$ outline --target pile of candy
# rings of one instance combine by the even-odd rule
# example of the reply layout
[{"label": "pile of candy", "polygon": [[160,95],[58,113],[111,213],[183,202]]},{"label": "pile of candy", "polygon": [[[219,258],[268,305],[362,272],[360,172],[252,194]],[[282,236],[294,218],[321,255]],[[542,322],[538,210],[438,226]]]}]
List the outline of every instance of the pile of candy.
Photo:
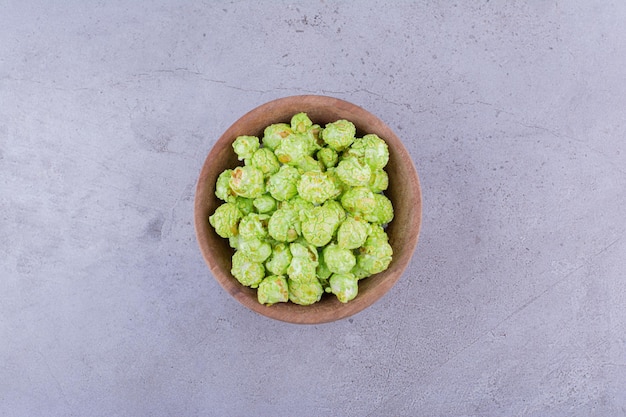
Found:
[{"label": "pile of candy", "polygon": [[388,187],[388,175],[384,169],[389,159],[388,145],[374,133],[357,138],[354,123],[340,119],[323,127],[313,123],[305,112],[292,116],[290,124],[280,123],[267,126],[261,140],[255,136],[238,136],[232,146],[243,165],[221,172],[216,183],[216,196],[224,201],[208,219],[218,235],[228,240],[234,250],[231,273],[242,285],[257,288],[258,302],[269,305],[289,301],[302,305],[310,305],[320,300],[324,292],[334,293],[340,301],[345,303],[355,298],[358,292],[358,280],[386,270],[391,262],[393,252],[384,227],[394,218],[392,203],[383,193]]}]

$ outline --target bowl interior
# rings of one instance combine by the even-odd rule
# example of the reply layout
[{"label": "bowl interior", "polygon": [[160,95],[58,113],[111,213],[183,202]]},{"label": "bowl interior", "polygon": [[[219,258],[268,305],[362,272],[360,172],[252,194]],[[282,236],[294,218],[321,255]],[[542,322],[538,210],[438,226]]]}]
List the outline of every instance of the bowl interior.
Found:
[{"label": "bowl interior", "polygon": [[[385,123],[361,107],[339,99],[322,96],[294,96],[275,100],[255,108],[236,121],[218,140],[207,157],[198,180],[195,199],[194,216],[197,239],[204,258],[214,276],[223,288],[242,304],[254,311],[271,318],[292,323],[311,324],[328,322],[348,317],[364,309],[379,299],[395,284],[409,263],[417,243],[421,221],[421,191],[418,177],[410,156],[401,141]],[[389,187],[385,194],[392,202],[394,209],[394,219],[388,226],[387,231],[394,254],[388,270],[359,281],[359,295],[353,300],[344,304],[331,294],[325,294],[320,302],[310,306],[302,306],[291,303],[279,303],[268,307],[257,302],[256,290],[241,285],[230,273],[233,250],[228,246],[228,241],[218,236],[208,222],[208,218],[222,202],[215,195],[215,182],[221,172],[241,164],[232,150],[232,143],[239,135],[254,135],[261,138],[265,127],[271,124],[281,122],[289,123],[292,116],[299,112],[306,112],[313,122],[322,126],[340,119],[348,119],[356,125],[358,137],[370,133],[375,133],[387,142],[390,154],[389,162],[386,168],[389,178]]]}]

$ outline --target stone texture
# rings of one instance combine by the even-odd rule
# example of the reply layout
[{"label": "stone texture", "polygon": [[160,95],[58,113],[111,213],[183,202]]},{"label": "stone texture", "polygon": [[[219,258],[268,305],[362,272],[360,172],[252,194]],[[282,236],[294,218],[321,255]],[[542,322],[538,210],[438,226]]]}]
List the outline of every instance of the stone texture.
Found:
[{"label": "stone texture", "polygon": [[[0,415],[27,416],[284,416],[305,415],[328,416],[605,416],[626,414],[626,221],[626,99],[625,3],[608,1],[447,2],[226,1],[72,2],[7,1],[0,8]],[[365,107],[386,121],[406,143],[421,177],[424,202],[423,227],[416,253],[404,277],[379,303],[350,319],[320,326],[296,326],[261,318],[229,298],[209,273],[198,251],[191,221],[195,181],[207,153],[220,134],[243,113],[271,99],[296,94],[328,94]]]}]

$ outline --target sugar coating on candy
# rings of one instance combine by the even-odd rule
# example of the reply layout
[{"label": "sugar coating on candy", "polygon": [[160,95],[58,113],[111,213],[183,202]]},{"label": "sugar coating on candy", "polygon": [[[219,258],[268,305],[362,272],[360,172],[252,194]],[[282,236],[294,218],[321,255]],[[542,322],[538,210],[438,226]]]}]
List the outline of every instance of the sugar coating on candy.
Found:
[{"label": "sugar coating on candy", "polygon": [[321,134],[322,138],[330,148],[336,151],[340,151],[350,146],[355,139],[356,129],[355,125],[351,122],[346,120],[337,120],[337,121],[327,124]]},{"label": "sugar coating on candy", "polygon": [[267,182],[267,190],[274,199],[281,201],[289,200],[297,195],[297,185],[300,178],[300,172],[294,167],[286,165],[282,165],[278,172],[270,177]]},{"label": "sugar coating on candy", "polygon": [[278,123],[265,127],[262,142],[264,147],[273,151],[278,147],[282,140],[293,134],[293,132],[288,124],[284,123]]},{"label": "sugar coating on candy", "polygon": [[327,291],[335,294],[340,302],[345,303],[355,298],[358,293],[358,279],[351,273],[336,273],[331,276],[329,280],[329,287]]},{"label": "sugar coating on candy", "polygon": [[392,201],[382,193],[389,187],[389,178],[385,168],[389,161],[389,149],[384,140],[372,133],[357,138],[356,126],[344,118],[320,127],[305,112],[293,114],[288,123],[276,123],[266,127],[261,138],[250,135],[237,136],[231,145],[242,165],[222,171],[216,180],[215,194],[222,202],[209,218],[209,222],[219,236],[225,238],[234,250],[231,273],[242,285],[257,289],[258,302],[267,305],[289,301],[303,306],[318,302],[324,292],[335,295],[342,304],[353,300],[358,295],[358,281],[388,269],[394,253],[385,228],[394,219]]},{"label": "sugar coating on candy", "polygon": [[238,196],[249,198],[255,198],[260,196],[265,193],[265,185],[263,172],[255,167],[249,166],[240,166],[232,170],[229,185],[233,192]]},{"label": "sugar coating on candy", "polygon": [[239,160],[243,160],[251,157],[256,150],[260,148],[260,142],[257,136],[240,136],[235,139],[232,145],[233,148],[238,157]]},{"label": "sugar coating on candy", "polygon": [[242,285],[256,288],[265,276],[265,269],[262,263],[255,262],[251,260],[241,251],[236,251],[232,258],[232,263],[231,272],[233,275]]},{"label": "sugar coating on candy", "polygon": [[280,167],[280,164],[275,154],[269,149],[265,148],[262,148],[255,151],[250,158],[246,162],[251,166],[260,170],[263,174],[265,178],[267,178],[278,171]]},{"label": "sugar coating on candy", "polygon": [[214,213],[214,214],[209,217],[209,221],[218,235],[224,238],[229,238],[237,235],[238,231],[239,220],[243,217],[241,212],[235,203],[226,203],[219,206]]},{"label": "sugar coating on candy", "polygon": [[280,302],[287,302],[289,299],[289,292],[287,280],[283,275],[271,275],[264,278],[258,285],[257,296],[259,303],[269,305],[267,306]]}]

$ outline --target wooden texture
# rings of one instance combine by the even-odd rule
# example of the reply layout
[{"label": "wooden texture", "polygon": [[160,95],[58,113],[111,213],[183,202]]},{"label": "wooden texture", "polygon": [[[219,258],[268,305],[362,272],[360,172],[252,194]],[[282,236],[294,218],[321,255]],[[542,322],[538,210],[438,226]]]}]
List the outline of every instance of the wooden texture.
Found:
[{"label": "wooden texture", "polygon": [[[271,318],[291,323],[312,324],[329,322],[348,317],[361,311],[380,299],[398,280],[410,261],[417,244],[420,229],[422,204],[420,184],[416,170],[409,154],[399,138],[382,120],[360,107],[340,99],[323,96],[304,95],[282,98],[267,103],[248,112],[225,131],[208,154],[197,183],[194,210],[196,235],[201,252],[214,277],[227,292],[245,306],[258,313]],[[240,135],[255,135],[261,137],[265,127],[273,123],[284,122],[289,123],[291,116],[299,112],[306,112],[313,121],[321,126],[339,119],[347,119],[355,124],[359,136],[369,133],[375,133],[386,141],[389,147],[390,159],[386,168],[389,178],[389,187],[385,194],[392,200],[395,216],[387,230],[394,253],[392,262],[386,271],[359,281],[359,294],[355,299],[345,304],[338,301],[333,294],[325,294],[320,302],[310,306],[301,306],[289,302],[267,306],[257,303],[256,290],[241,285],[230,273],[233,250],[228,246],[228,241],[218,236],[208,222],[208,218],[222,202],[215,197],[215,182],[220,173],[239,164],[230,144]]]}]

